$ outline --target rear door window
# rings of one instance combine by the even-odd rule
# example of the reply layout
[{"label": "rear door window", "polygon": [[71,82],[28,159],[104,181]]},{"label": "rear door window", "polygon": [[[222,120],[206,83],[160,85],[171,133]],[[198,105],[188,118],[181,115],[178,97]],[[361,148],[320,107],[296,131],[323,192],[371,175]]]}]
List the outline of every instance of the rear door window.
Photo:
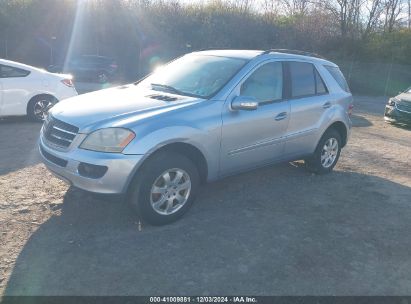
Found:
[{"label": "rear door window", "polygon": [[319,95],[327,94],[328,92],[327,88],[321,76],[315,67],[312,63],[302,62],[289,62],[289,69],[291,81],[291,98],[298,98]]},{"label": "rear door window", "polygon": [[289,65],[291,77],[291,97],[295,98],[307,96],[311,96],[316,94],[316,82],[314,74],[314,68],[311,63],[299,62],[290,62]]}]

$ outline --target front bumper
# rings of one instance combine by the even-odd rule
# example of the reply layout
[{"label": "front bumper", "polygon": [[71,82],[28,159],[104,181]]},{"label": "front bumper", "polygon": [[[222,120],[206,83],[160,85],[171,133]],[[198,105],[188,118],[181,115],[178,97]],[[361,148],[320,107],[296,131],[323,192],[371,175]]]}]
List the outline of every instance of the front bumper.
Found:
[{"label": "front bumper", "polygon": [[[66,152],[57,151],[46,144],[42,136],[40,136],[39,143],[39,149],[43,162],[50,171],[59,178],[70,184],[82,189],[92,192],[107,194],[121,194],[126,192],[129,183],[143,158],[143,155],[126,155],[119,153],[106,153],[90,151],[76,148]],[[108,168],[102,176],[103,177],[95,178],[86,177],[79,168],[81,163],[99,166]]]},{"label": "front bumper", "polygon": [[386,105],[385,108],[384,117],[385,121],[394,123],[398,123],[411,124],[411,113],[399,110],[394,106]]}]

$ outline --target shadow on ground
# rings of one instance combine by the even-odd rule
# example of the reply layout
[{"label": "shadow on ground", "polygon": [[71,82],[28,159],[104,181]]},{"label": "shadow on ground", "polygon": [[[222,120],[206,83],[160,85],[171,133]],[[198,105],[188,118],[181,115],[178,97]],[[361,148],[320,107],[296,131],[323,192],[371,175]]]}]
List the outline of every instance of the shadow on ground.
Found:
[{"label": "shadow on ground", "polygon": [[363,116],[354,114],[354,115],[351,116],[351,119],[353,123],[353,127],[369,127],[373,125],[372,122],[371,122]]},{"label": "shadow on ground", "polygon": [[52,217],[35,232],[21,251],[6,289],[5,295],[125,295],[182,294],[323,295],[383,295],[411,293],[411,263],[409,257],[411,223],[410,188],[373,176],[338,171],[326,176],[312,176],[299,166],[288,164],[261,169],[204,186],[195,204],[188,214],[179,222],[162,227],[143,226],[140,232],[136,218],[122,201],[102,200],[76,189],[70,189],[65,196],[60,215]]},{"label": "shadow on ground", "polygon": [[4,118],[0,119],[0,175],[6,174],[28,166],[34,165],[40,162],[39,154],[37,149],[37,142],[42,124],[28,121],[27,117],[12,117],[8,118]]}]

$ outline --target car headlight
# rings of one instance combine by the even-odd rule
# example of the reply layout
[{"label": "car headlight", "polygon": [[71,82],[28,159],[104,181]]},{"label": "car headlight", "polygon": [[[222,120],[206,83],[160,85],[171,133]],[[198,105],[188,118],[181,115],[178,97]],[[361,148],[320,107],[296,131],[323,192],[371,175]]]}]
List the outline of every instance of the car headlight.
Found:
[{"label": "car headlight", "polygon": [[394,106],[396,102],[397,104],[398,100],[399,99],[394,98],[390,98],[388,101],[388,105],[390,106]]},{"label": "car headlight", "polygon": [[118,153],[122,152],[127,145],[135,138],[135,134],[130,130],[122,128],[107,128],[95,131],[87,136],[81,144],[80,148],[94,151],[105,152]]}]

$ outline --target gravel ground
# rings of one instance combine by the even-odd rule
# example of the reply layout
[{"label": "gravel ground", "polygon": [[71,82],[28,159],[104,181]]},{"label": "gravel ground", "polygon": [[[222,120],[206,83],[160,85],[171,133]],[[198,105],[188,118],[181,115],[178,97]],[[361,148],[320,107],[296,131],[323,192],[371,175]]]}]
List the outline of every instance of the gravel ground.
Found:
[{"label": "gravel ground", "polygon": [[35,143],[41,126],[22,119],[0,119],[0,294],[13,295],[128,295],[189,294],[206,295],[229,294],[270,295],[411,295],[411,130],[386,124],[382,120],[385,98],[357,97],[352,136],[334,172],[326,176],[311,175],[303,169],[300,162],[273,166],[232,177],[204,186],[194,206],[180,222],[164,227],[140,226],[128,207],[120,199],[95,196],[69,187],[52,176],[39,161]]}]

